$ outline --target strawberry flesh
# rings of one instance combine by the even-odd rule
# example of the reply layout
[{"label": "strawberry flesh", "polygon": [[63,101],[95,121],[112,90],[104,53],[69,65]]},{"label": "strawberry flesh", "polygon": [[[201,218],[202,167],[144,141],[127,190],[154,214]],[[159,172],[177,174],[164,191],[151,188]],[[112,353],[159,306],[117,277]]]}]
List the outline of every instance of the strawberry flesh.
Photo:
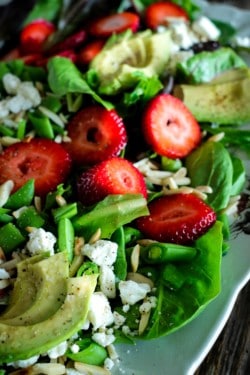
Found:
[{"label": "strawberry flesh", "polygon": [[101,106],[97,105],[94,105],[80,110],[70,121],[67,128],[68,134],[71,140],[70,142],[65,142],[64,145],[70,154],[74,162],[79,165],[92,165],[98,163],[107,158],[118,155],[125,146],[127,142],[127,136],[125,127],[122,119],[115,110],[108,110]]},{"label": "strawberry flesh", "polygon": [[95,165],[80,175],[77,182],[77,188],[79,199],[84,205],[90,205],[96,203],[109,195],[116,194],[142,194],[146,199],[147,195],[146,185],[142,174],[131,162],[125,159],[117,157],[113,157]]},{"label": "strawberry flesh", "polygon": [[173,159],[178,158],[182,158],[188,155],[192,150],[198,146],[201,140],[201,131],[199,125],[194,117],[181,100],[169,94],[160,94],[149,102],[143,115],[142,124],[142,130],[146,141],[156,153]]},{"label": "strawberry flesh", "polygon": [[122,12],[120,13],[114,14],[100,18],[91,22],[89,26],[88,31],[92,36],[106,38],[110,36],[114,33],[119,33],[123,32],[128,29],[130,29],[134,32],[138,30],[139,26],[140,20],[139,16],[135,13],[129,12]]},{"label": "strawberry flesh", "polygon": [[28,54],[41,53],[44,45],[49,36],[55,31],[55,26],[50,22],[43,19],[39,19],[30,23],[23,28],[20,34],[20,48],[23,54]]},{"label": "strawberry flesh", "polygon": [[191,243],[207,231],[214,223],[216,219],[216,215],[212,208],[199,198],[193,194],[186,194],[178,193],[171,195],[167,195],[156,199],[150,202],[148,206],[150,215],[139,218],[136,222],[137,228],[148,238],[161,242],[166,242],[186,245]]},{"label": "strawberry flesh", "polygon": [[153,3],[146,8],[145,13],[145,22],[146,26],[152,29],[156,29],[158,26],[163,25],[167,26],[167,20],[165,20],[169,17],[176,18],[184,18],[182,19],[187,20],[189,19],[188,15],[184,9],[178,5],[169,1],[159,1],[161,2],[157,2]]},{"label": "strawberry flesh", "polygon": [[0,184],[8,180],[12,180],[14,183],[14,192],[31,179],[35,179],[35,193],[40,196],[44,196],[49,192],[55,190],[58,184],[62,183],[66,180],[71,168],[71,159],[68,153],[60,144],[48,139],[38,138],[25,142],[19,142],[8,147],[0,154]]}]

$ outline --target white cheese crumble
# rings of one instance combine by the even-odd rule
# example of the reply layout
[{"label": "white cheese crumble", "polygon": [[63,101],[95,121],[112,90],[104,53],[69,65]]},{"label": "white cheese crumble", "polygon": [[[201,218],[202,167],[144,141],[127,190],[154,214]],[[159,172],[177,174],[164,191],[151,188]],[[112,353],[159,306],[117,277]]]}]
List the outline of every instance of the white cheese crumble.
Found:
[{"label": "white cheese crumble", "polygon": [[192,23],[192,30],[197,33],[200,37],[201,39],[205,38],[205,41],[210,40],[217,40],[220,36],[220,31],[216,26],[210,19],[205,16],[201,16],[196,20]]},{"label": "white cheese crumble", "polygon": [[105,347],[111,344],[115,341],[115,336],[112,334],[108,334],[104,332],[95,332],[92,336],[93,341],[94,341],[98,344],[104,347]]},{"label": "white cheese crumble", "polygon": [[36,363],[39,357],[39,355],[37,355],[32,357],[31,357],[25,360],[20,360],[13,362],[7,363],[8,366],[13,366],[15,368],[26,368],[30,366],[31,366]]},{"label": "white cheese crumble", "polygon": [[64,341],[53,348],[47,351],[49,352],[45,353],[52,359],[55,359],[63,355],[64,355],[68,348],[68,346],[67,341]]},{"label": "white cheese crumble", "polygon": [[6,280],[10,278],[10,274],[3,268],[0,268],[0,279],[2,280]]},{"label": "white cheese crumble", "polygon": [[106,296],[101,292],[95,292],[91,297],[90,301],[90,305],[88,315],[88,319],[93,326],[94,330],[96,330],[101,327],[105,327],[110,325],[113,323],[114,319],[110,304]]},{"label": "white cheese crumble", "polygon": [[126,304],[133,305],[137,302],[145,298],[147,294],[147,293],[151,291],[151,289],[149,285],[145,283],[138,283],[134,281],[130,280],[126,280],[128,281],[120,281],[119,285],[118,286],[120,292],[120,296],[123,304],[126,305]]},{"label": "white cheese crumble", "polygon": [[113,314],[114,320],[114,324],[115,328],[118,328],[124,324],[126,320],[126,317],[125,317],[117,312],[118,311],[114,311]]},{"label": "white cheese crumble", "polygon": [[117,251],[118,247],[117,243],[111,241],[105,240],[99,240],[92,244],[85,244],[82,248],[82,254],[86,256],[99,266],[104,266],[102,265],[111,266],[115,262],[117,255]]},{"label": "white cheese crumble", "polygon": [[115,364],[113,360],[109,358],[106,358],[104,362],[104,368],[108,370],[111,370],[113,368],[114,364]]},{"label": "white cheese crumble", "polygon": [[54,246],[57,240],[55,236],[50,232],[45,231],[43,228],[36,228],[30,233],[29,234],[29,239],[26,245],[28,251],[33,255],[38,254],[44,252],[48,252],[51,254],[49,255],[54,255]]},{"label": "white cheese crumble", "polygon": [[109,298],[115,298],[116,296],[116,280],[115,275],[111,267],[104,265],[100,267],[100,274],[99,278],[100,290]]}]

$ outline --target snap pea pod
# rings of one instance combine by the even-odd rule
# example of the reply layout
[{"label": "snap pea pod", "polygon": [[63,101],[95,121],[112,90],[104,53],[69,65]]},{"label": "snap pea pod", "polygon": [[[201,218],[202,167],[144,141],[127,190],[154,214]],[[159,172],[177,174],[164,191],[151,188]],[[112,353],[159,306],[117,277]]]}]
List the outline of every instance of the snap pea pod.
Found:
[{"label": "snap pea pod", "polygon": [[5,254],[9,254],[25,242],[25,238],[20,231],[12,222],[5,224],[4,226],[0,228],[0,246],[3,250]]},{"label": "snap pea pod", "polygon": [[142,255],[145,261],[146,262],[152,264],[158,264],[166,262],[177,261],[187,261],[193,259],[197,253],[196,247],[192,247],[168,243],[153,242],[147,246],[142,247]]},{"label": "snap pea pod", "polygon": [[16,134],[15,133],[12,129],[8,128],[1,124],[0,125],[0,134],[4,135],[2,136],[7,136],[12,137]]},{"label": "snap pea pod", "polygon": [[77,208],[77,203],[75,202],[73,203],[67,204],[65,205],[52,210],[52,212],[55,222],[57,223],[61,220],[66,218],[69,219],[70,219],[76,215],[78,211]]},{"label": "snap pea pod", "polygon": [[23,119],[19,121],[17,131],[16,137],[21,140],[25,137],[26,127],[26,120]]},{"label": "snap pea pod", "polygon": [[143,237],[141,232],[137,229],[129,226],[124,226],[124,236],[125,244],[129,246],[135,243],[137,243],[135,242]]},{"label": "snap pea pod", "polygon": [[114,268],[115,274],[118,280],[124,280],[126,279],[127,271],[127,262],[126,258],[125,241],[125,236],[123,227],[120,227],[114,232],[111,238],[111,241],[117,242],[118,246],[117,257],[115,262],[114,264]]},{"label": "snap pea pod", "polygon": [[31,122],[38,136],[50,139],[54,139],[54,132],[53,127],[48,117],[45,116],[36,112],[32,113],[29,113],[29,119]]},{"label": "snap pea pod", "polygon": [[74,253],[74,229],[70,220],[69,219],[64,217],[58,221],[58,247],[59,251],[65,251],[70,262],[72,261]]},{"label": "snap pea pod", "polygon": [[25,209],[17,219],[17,225],[20,229],[24,229],[30,226],[33,227],[38,228],[42,227],[45,222],[45,219],[39,214],[34,206],[30,206]]},{"label": "snap pea pod", "polygon": [[10,210],[5,208],[0,207],[0,222],[3,223],[7,223],[11,221],[13,221],[13,216],[11,215],[9,215]]},{"label": "snap pea pod", "polygon": [[18,189],[15,193],[11,194],[6,203],[3,207],[8,208],[14,210],[18,209],[24,206],[29,206],[31,203],[34,197],[35,185],[34,179],[31,179],[25,183],[22,187]]},{"label": "snap pea pod", "polygon": [[82,276],[84,274],[89,275],[93,274],[97,274],[99,273],[99,269],[97,265],[93,262],[89,261],[87,261],[82,264],[82,266],[78,269],[77,274],[77,276]]}]

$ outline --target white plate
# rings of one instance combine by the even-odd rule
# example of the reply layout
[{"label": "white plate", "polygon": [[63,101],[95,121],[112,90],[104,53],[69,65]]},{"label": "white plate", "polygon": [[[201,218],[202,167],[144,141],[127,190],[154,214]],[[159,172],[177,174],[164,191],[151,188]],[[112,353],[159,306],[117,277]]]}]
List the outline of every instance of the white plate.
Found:
[{"label": "white plate", "polygon": [[[208,306],[198,317],[178,331],[168,336],[155,340],[144,342],[137,342],[136,346],[130,345],[117,345],[117,350],[120,357],[120,363],[111,374],[117,375],[192,375],[203,360],[215,342],[227,321],[233,308],[234,304],[239,292],[250,278],[250,265],[249,236],[241,233],[230,240],[231,248],[227,255],[223,257],[222,264],[222,290],[219,296],[213,301]],[[204,13],[213,18],[228,21],[239,30],[243,36],[250,36],[250,11],[237,9],[233,7],[221,4],[209,4],[203,1],[198,1],[204,9]],[[250,175],[250,162],[246,159],[246,166],[249,177]]]}]

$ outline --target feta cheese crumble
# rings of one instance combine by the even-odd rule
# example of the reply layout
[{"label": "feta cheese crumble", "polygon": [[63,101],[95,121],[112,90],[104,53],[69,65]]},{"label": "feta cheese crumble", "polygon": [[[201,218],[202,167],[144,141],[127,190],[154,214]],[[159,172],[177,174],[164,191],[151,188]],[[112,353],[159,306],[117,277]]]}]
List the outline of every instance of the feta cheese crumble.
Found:
[{"label": "feta cheese crumble", "polygon": [[86,256],[99,266],[104,266],[102,265],[111,266],[115,262],[117,255],[117,251],[118,247],[117,243],[111,241],[105,240],[99,240],[92,244],[88,244],[90,243],[85,244],[82,248],[82,254]]},{"label": "feta cheese crumble", "polygon": [[111,307],[107,298],[102,292],[95,292],[91,297],[90,301],[90,305],[88,315],[88,319],[93,326],[93,329],[96,330],[99,328],[104,327],[111,325],[114,321],[113,313],[112,312]]},{"label": "feta cheese crumble", "polygon": [[40,253],[44,252],[48,252],[51,254],[49,255],[54,255],[54,246],[57,240],[55,236],[50,232],[45,231],[43,228],[36,228],[30,233],[29,234],[29,239],[26,245],[27,250],[29,251],[31,255],[39,254]]},{"label": "feta cheese crumble", "polygon": [[130,280],[126,281],[120,281],[120,282],[118,286],[120,292],[120,296],[123,304],[126,305],[126,304],[133,305],[137,302],[145,298],[147,294],[147,293],[151,291],[151,289],[149,285],[145,283],[138,283],[134,281]]}]

